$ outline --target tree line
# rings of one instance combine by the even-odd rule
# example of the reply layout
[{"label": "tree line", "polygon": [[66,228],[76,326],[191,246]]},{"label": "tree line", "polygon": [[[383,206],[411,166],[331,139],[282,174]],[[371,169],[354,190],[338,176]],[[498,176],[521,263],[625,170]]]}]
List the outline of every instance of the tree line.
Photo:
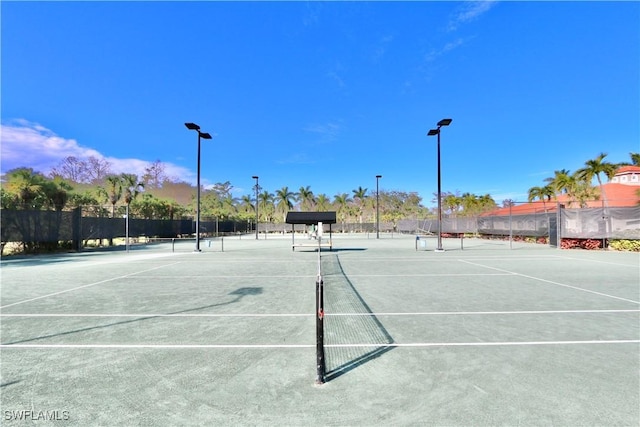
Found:
[{"label": "tree line", "polygon": [[[114,174],[105,159],[66,157],[46,175],[27,167],[13,169],[2,176],[1,205],[2,209],[61,210],[82,207],[85,215],[116,216],[128,213],[136,218],[151,219],[169,219],[192,218],[196,215],[196,187],[167,175],[165,166],[160,160],[150,163],[141,177],[135,174]],[[210,188],[201,188],[201,218],[216,218],[220,220],[255,221],[257,205],[260,222],[284,222],[286,214],[290,210],[313,211],[336,211],[339,222],[375,222],[379,210],[381,221],[394,223],[403,218],[433,218],[438,213],[422,205],[422,199],[417,193],[397,190],[381,190],[377,196],[374,190],[361,187],[331,197],[323,193],[315,194],[309,186],[300,186],[297,191],[285,186],[272,192],[259,187],[256,201],[255,193],[238,198],[233,195],[233,185],[229,181],[215,184]],[[620,166],[629,164],[640,165],[640,154],[630,153],[631,163],[611,163],[604,160],[607,155],[602,153],[594,159],[585,162],[585,166],[574,173],[564,169],[555,172],[553,177],[545,179],[546,185],[529,188],[529,201],[539,200],[548,201],[560,194],[565,194],[580,204],[600,198],[603,176],[610,178]],[[449,217],[475,216],[495,209],[499,206],[490,195],[442,192],[442,212]],[[513,204],[514,200],[503,200],[502,206]],[[597,179],[598,187],[591,185],[593,178]],[[435,193],[432,202],[438,202]]]}]

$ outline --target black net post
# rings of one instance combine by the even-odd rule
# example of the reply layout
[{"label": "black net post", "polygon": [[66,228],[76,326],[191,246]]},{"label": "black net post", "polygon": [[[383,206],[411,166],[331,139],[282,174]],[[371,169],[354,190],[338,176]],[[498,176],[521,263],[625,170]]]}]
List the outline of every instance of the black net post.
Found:
[{"label": "black net post", "polygon": [[316,351],[317,371],[316,384],[323,384],[325,381],[325,367],[324,344],[324,317],[323,284],[322,278],[319,275],[316,284]]}]

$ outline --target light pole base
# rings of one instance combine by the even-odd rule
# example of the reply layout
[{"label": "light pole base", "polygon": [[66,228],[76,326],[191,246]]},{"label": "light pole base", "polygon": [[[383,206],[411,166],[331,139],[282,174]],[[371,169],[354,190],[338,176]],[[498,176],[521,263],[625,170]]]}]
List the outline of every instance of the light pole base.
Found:
[{"label": "light pole base", "polygon": [[433,251],[436,252],[445,252],[445,249],[441,248],[437,248]]},{"label": "light pole base", "polygon": [[194,251],[192,252],[196,253],[200,253],[203,251],[200,249],[194,249]]}]

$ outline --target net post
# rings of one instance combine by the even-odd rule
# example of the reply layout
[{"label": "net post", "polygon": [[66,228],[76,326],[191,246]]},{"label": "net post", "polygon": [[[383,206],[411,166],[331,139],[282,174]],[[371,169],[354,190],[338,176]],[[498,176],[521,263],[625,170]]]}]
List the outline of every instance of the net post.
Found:
[{"label": "net post", "polygon": [[316,372],[316,384],[324,384],[325,380],[325,372],[326,368],[325,364],[324,343],[324,290],[321,265],[321,245],[322,233],[321,229],[322,225],[321,221],[318,225],[318,235],[317,233],[318,247],[316,289]]},{"label": "net post", "polygon": [[324,331],[323,286],[323,281],[320,275],[316,282],[316,362],[317,368],[316,375],[316,384],[323,384],[325,381],[325,366],[324,343]]}]

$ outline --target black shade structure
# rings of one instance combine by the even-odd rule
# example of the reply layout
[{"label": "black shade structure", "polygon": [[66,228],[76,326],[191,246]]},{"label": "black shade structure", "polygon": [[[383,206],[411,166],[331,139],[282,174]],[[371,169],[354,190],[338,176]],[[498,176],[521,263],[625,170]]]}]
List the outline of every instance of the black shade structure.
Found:
[{"label": "black shade structure", "polygon": [[286,224],[296,224],[313,225],[321,222],[324,224],[334,224],[338,221],[336,219],[337,217],[336,212],[303,212],[289,211],[286,216]]},{"label": "black shade structure", "polygon": [[196,241],[195,252],[200,252],[200,206],[201,186],[200,182],[201,148],[201,139],[212,139],[211,135],[208,133],[200,131],[200,126],[194,123],[189,122],[184,124],[189,130],[193,130],[197,131],[198,135],[197,150],[197,202],[196,225],[195,233],[196,235]]},{"label": "black shade structure", "polygon": [[437,124],[437,129],[432,129],[428,131],[428,136],[433,136],[437,135],[437,203],[438,225],[437,246],[435,250],[437,252],[443,252],[444,250],[442,246],[442,205],[441,183],[440,140],[441,127],[450,125],[453,119],[448,118],[440,120]]}]

